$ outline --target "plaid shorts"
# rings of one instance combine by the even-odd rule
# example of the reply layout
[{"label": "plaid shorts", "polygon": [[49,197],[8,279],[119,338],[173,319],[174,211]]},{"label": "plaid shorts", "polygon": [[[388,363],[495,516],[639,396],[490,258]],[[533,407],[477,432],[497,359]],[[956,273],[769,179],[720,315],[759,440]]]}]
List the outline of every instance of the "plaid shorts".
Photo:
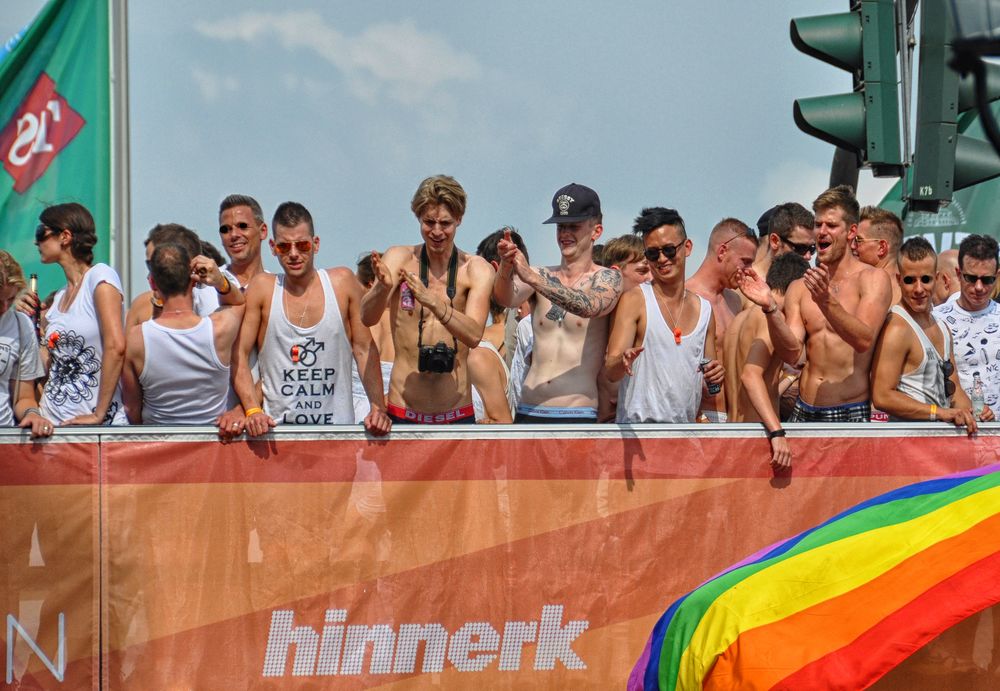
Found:
[{"label": "plaid shorts", "polygon": [[813,406],[797,399],[788,421],[793,422],[816,422],[851,423],[870,422],[871,414],[871,402],[865,401],[836,406]]}]

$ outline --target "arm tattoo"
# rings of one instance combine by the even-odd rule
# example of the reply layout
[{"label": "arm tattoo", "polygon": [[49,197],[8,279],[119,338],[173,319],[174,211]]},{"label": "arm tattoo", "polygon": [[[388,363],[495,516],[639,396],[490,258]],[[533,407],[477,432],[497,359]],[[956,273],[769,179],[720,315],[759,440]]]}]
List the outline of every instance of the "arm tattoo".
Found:
[{"label": "arm tattoo", "polygon": [[[541,267],[538,272],[545,282],[535,290],[550,300],[556,306],[568,312],[584,318],[593,318],[605,312],[617,301],[621,293],[621,275],[618,271],[610,269],[602,269],[594,273],[581,289],[566,288],[551,272]],[[554,320],[559,319],[551,310],[545,317]]]}]

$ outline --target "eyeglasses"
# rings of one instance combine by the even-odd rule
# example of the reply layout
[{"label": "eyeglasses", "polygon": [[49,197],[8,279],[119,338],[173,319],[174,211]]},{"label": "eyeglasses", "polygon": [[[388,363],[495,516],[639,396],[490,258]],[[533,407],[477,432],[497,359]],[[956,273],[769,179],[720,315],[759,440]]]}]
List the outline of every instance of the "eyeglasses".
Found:
[{"label": "eyeglasses", "polygon": [[272,245],[275,251],[279,255],[285,255],[289,253],[293,247],[300,253],[309,253],[313,247],[313,240],[298,240],[300,241],[288,242],[279,242]]},{"label": "eyeglasses", "polygon": [[864,238],[860,236],[856,235],[855,236],[852,241],[857,244],[861,244],[867,242],[878,242],[882,239],[876,238]]},{"label": "eyeglasses", "polygon": [[907,285],[913,285],[919,279],[920,283],[927,285],[931,284],[935,277],[928,275],[922,275],[918,277],[916,276],[908,275],[902,277],[903,283]]},{"label": "eyeglasses", "polygon": [[643,255],[649,262],[656,262],[659,258],[661,253],[668,260],[673,260],[676,256],[679,249],[684,245],[686,241],[682,241],[674,245],[665,245],[660,247],[652,246],[645,248]]},{"label": "eyeglasses", "polygon": [[252,226],[248,223],[244,222],[239,222],[232,225],[220,225],[219,232],[222,236],[228,234],[231,230],[235,229],[239,229],[243,231],[247,230]]},{"label": "eyeglasses", "polygon": [[34,244],[37,246],[41,243],[57,234],[57,233],[44,224],[40,224],[36,227],[35,234],[35,240]]},{"label": "eyeglasses", "polygon": [[781,241],[791,249],[795,253],[804,257],[811,254],[815,254],[817,248],[815,243],[795,243],[781,237]]},{"label": "eyeglasses", "polygon": [[947,397],[950,398],[954,395],[956,388],[955,383],[950,378],[954,371],[954,367],[951,361],[947,360],[948,361],[942,361],[941,368],[945,381],[945,392]]},{"label": "eyeglasses", "polygon": [[965,273],[961,273],[962,278],[971,285],[973,285],[977,282],[981,281],[984,286],[992,286],[997,280],[997,275],[978,275]]}]

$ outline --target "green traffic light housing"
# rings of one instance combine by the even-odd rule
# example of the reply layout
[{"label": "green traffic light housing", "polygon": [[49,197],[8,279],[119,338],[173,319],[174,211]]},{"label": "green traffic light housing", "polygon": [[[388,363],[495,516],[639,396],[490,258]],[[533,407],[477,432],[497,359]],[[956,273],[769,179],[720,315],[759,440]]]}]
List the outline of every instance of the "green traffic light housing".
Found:
[{"label": "green traffic light housing", "polygon": [[861,163],[870,167],[875,176],[899,176],[902,171],[894,5],[892,0],[864,0],[852,3],[851,12],[792,19],[790,25],[791,42],[801,52],[852,73],[854,90],[850,93],[799,99],[793,105],[793,120],[803,132],[857,154]]}]

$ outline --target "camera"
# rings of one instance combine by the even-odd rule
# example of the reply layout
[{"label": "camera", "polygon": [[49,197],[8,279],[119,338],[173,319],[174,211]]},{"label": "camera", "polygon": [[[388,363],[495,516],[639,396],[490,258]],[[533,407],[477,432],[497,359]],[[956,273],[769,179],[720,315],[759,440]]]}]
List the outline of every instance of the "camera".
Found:
[{"label": "camera", "polygon": [[446,345],[443,341],[440,341],[433,346],[420,346],[418,356],[418,372],[447,373],[452,371],[454,367],[454,362],[457,349]]}]

